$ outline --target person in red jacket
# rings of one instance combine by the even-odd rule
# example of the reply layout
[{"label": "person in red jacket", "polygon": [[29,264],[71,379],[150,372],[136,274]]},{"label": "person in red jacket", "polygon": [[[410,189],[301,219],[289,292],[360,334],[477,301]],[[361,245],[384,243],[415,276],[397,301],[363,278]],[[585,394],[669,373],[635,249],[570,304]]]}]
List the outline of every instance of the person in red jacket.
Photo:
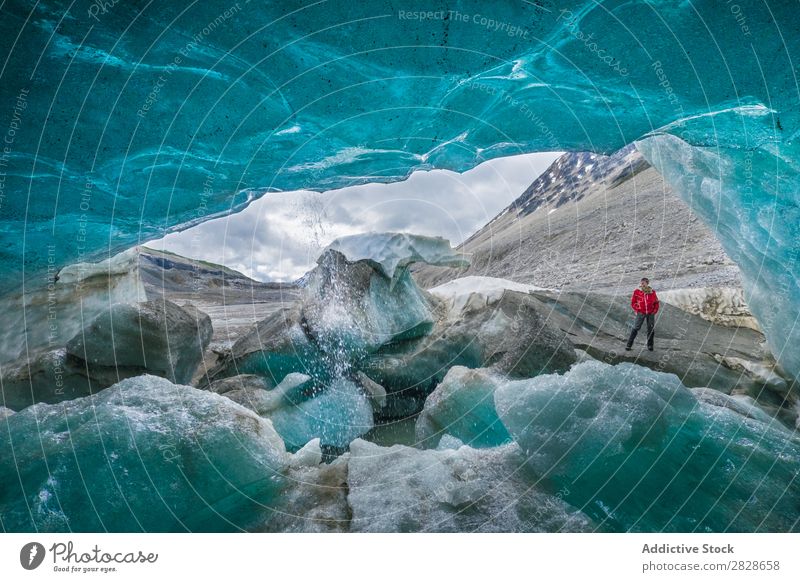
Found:
[{"label": "person in red jacket", "polygon": [[647,346],[650,351],[654,351],[654,324],[655,316],[659,309],[659,300],[655,291],[649,284],[649,279],[645,277],[641,279],[639,288],[635,289],[631,298],[631,306],[636,314],[635,321],[626,345],[626,350],[630,351],[639,330],[644,322],[647,321]]}]

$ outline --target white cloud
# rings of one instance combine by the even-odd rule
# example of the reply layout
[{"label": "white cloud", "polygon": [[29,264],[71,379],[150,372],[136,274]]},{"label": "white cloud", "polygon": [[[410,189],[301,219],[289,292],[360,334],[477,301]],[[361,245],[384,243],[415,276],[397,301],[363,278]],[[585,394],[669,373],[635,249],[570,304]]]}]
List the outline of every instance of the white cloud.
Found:
[{"label": "white cloud", "polygon": [[388,184],[368,184],[318,194],[306,191],[267,194],[239,213],[207,222],[182,232],[170,234],[161,239],[147,243],[152,248],[168,250],[186,256],[226,265],[258,280],[289,281],[297,279],[312,267],[320,251],[336,237],[368,231],[402,231],[447,237],[454,245],[461,243],[520,195],[529,184],[549,166],[560,153],[537,153],[492,160],[462,174],[441,170],[413,173],[407,181]]}]

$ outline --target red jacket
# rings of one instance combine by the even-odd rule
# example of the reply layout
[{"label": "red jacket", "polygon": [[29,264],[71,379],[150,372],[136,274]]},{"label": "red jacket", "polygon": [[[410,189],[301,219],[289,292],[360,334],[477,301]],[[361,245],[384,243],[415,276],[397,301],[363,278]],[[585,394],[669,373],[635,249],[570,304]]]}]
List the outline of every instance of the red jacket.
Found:
[{"label": "red jacket", "polygon": [[638,288],[634,290],[631,300],[631,306],[636,313],[651,314],[656,314],[659,309],[659,301],[654,289],[649,293],[645,294],[641,289]]}]

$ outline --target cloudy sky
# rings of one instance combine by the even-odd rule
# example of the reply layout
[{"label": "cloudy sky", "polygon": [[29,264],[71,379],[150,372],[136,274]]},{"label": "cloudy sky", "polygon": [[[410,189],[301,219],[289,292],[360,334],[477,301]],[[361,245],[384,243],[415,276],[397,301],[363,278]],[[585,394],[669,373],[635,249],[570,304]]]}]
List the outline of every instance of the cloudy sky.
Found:
[{"label": "cloudy sky", "polygon": [[306,273],[313,265],[322,248],[339,236],[372,231],[398,231],[446,237],[454,246],[466,239],[515,199],[561,153],[537,153],[491,160],[463,174],[440,170],[414,173],[407,181],[390,184],[369,184],[319,194],[305,191],[267,194],[239,213],[207,222],[190,229],[146,244],[151,248],[168,250],[185,256],[222,264],[262,281],[292,281]]}]

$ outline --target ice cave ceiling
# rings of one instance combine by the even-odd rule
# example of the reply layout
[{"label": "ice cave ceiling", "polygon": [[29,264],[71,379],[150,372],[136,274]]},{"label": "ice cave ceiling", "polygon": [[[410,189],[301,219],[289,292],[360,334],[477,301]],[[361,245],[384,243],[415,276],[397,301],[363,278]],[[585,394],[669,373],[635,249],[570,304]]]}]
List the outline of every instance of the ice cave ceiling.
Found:
[{"label": "ice cave ceiling", "polygon": [[643,152],[712,227],[743,270],[752,305],[784,367],[800,376],[798,277],[800,249],[797,62],[800,57],[800,18],[795,1],[588,1],[295,1],[111,2],[53,0],[44,4],[14,0],[3,4],[0,128],[4,140],[0,166],[3,291],[46,284],[46,272],[74,261],[100,258],[179,226],[233,210],[268,190],[329,189],[370,181],[402,179],[415,169],[436,167],[463,171],[491,157],[542,150],[590,150],[607,153],[638,139]]}]

